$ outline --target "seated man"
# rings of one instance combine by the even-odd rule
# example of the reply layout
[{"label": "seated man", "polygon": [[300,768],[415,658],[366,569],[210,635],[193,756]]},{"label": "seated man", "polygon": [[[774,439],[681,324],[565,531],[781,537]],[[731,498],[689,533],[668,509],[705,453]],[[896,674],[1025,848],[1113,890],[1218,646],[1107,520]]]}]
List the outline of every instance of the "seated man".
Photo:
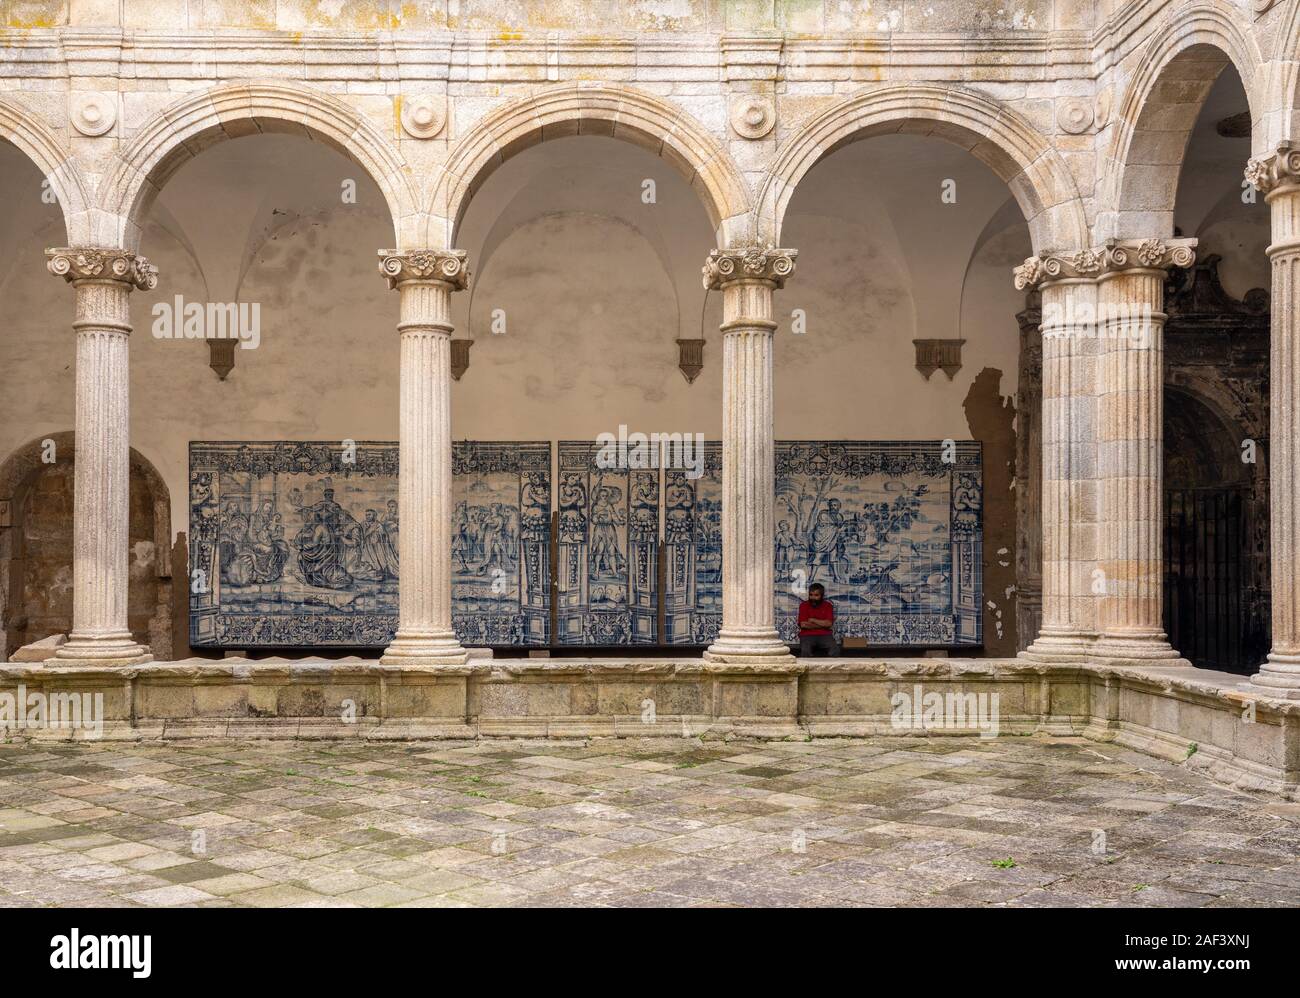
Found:
[{"label": "seated man", "polygon": [[798,612],[798,622],[800,638],[800,657],[818,656],[836,657],[839,651],[833,635],[834,611],[832,603],[826,599],[824,587],[819,583],[812,583],[808,589],[808,599],[801,602]]}]

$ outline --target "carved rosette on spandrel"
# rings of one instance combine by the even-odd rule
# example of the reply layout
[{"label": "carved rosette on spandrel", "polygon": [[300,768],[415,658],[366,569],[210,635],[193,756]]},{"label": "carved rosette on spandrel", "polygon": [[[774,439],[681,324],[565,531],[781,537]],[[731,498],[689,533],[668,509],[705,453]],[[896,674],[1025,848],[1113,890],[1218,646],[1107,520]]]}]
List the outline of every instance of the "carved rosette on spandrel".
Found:
[{"label": "carved rosette on spandrel", "polygon": [[151,290],[157,285],[157,269],[143,257],[120,249],[64,248],[46,250],[48,271],[70,282],[75,289],[76,374],[75,423],[76,455],[73,522],[73,620],[71,633],[49,665],[129,665],[151,660],[150,653],[133,639],[127,624],[129,580],[129,339],[130,333],[129,296],[132,289]]},{"label": "carved rosette on spandrel", "polygon": [[398,331],[401,339],[399,453],[399,558],[402,569],[399,587],[399,624],[397,634],[382,656],[382,662],[452,666],[464,665],[469,657],[453,630],[451,606],[452,438],[450,394],[452,381],[450,295],[468,284],[465,251],[380,251],[380,272],[400,296]]},{"label": "carved rosette on spandrel", "polygon": [[775,462],[773,404],[772,342],[776,324],[773,318],[773,293],[794,273],[796,250],[751,246],[712,252],[703,268],[704,286],[723,294],[723,464],[722,468],[723,612],[718,639],[706,650],[705,661],[730,665],[781,666],[795,661],[776,630],[773,598],[774,586]]},{"label": "carved rosette on spandrel", "polygon": [[1271,515],[1272,648],[1260,671],[1251,677],[1251,687],[1263,694],[1300,700],[1300,594],[1295,573],[1300,562],[1300,143],[1281,142],[1272,154],[1249,160],[1245,178],[1264,194],[1271,211],[1271,241],[1267,251],[1271,262],[1270,376],[1270,493]]}]

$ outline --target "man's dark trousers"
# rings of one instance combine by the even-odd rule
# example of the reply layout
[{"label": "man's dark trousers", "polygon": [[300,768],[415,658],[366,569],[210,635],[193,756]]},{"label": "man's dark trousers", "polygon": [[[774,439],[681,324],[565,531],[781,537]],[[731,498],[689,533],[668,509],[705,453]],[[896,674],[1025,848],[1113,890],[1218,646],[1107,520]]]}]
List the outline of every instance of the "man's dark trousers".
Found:
[{"label": "man's dark trousers", "polygon": [[805,635],[800,638],[800,657],[838,657],[838,647],[833,635]]}]

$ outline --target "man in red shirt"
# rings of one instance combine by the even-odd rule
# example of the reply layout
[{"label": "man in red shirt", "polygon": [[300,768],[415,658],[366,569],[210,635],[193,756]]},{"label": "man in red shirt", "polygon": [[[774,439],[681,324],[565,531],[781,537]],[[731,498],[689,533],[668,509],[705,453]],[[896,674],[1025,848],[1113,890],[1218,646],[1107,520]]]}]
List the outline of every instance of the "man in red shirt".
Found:
[{"label": "man in red shirt", "polygon": [[822,656],[835,658],[839,652],[833,635],[834,611],[832,603],[826,599],[824,587],[819,583],[814,583],[808,587],[808,599],[801,602],[798,612],[798,620],[800,639],[800,657]]}]

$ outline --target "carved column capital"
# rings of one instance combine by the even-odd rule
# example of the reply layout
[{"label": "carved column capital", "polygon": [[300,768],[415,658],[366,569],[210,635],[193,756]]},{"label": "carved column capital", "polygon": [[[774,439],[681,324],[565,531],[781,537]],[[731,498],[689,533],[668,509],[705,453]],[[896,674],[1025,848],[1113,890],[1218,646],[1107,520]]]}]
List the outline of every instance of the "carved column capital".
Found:
[{"label": "carved column capital", "polygon": [[771,246],[762,247],[753,246],[711,251],[703,269],[703,284],[706,290],[717,290],[737,281],[766,281],[778,289],[794,273],[797,250],[789,249],[778,249]]},{"label": "carved column capital", "polygon": [[1197,240],[1190,238],[1172,239],[1111,239],[1101,246],[1069,251],[1053,251],[1028,258],[1013,271],[1016,290],[1039,290],[1043,285],[1062,280],[1095,280],[1107,275],[1129,270],[1181,268],[1189,267],[1194,263]]},{"label": "carved column capital", "polygon": [[437,281],[449,285],[451,290],[462,290],[467,286],[469,275],[466,261],[467,253],[463,250],[379,250],[379,270],[387,281],[391,291],[407,281]]},{"label": "carved column capital", "polygon": [[114,281],[138,290],[153,290],[157,284],[159,270],[144,257],[122,249],[87,248],[50,248],[46,251],[48,271],[72,283],[83,281]]},{"label": "carved column capital", "polygon": [[1245,179],[1259,191],[1266,195],[1280,188],[1290,186],[1300,186],[1300,145],[1290,140],[1285,140],[1279,143],[1273,152],[1263,156],[1250,158],[1244,171]]}]

